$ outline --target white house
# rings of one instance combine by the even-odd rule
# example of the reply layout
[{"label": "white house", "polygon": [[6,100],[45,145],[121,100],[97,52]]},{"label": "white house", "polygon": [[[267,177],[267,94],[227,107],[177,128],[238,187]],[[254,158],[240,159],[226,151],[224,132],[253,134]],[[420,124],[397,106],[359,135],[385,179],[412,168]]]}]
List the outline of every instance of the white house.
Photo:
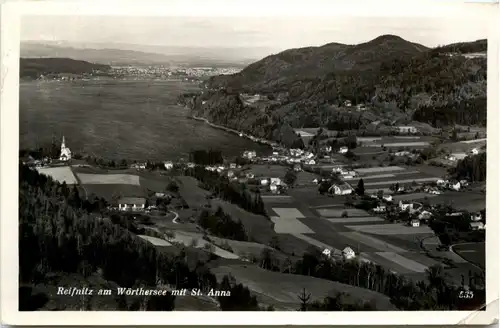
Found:
[{"label": "white house", "polygon": [[385,195],[381,198],[387,202],[392,202],[393,200],[393,199],[392,195]]},{"label": "white house", "polygon": [[377,213],[381,213],[386,212],[387,208],[386,210],[386,206],[382,205],[380,205],[378,206],[372,210]]},{"label": "white house", "polygon": [[311,165],[315,165],[316,163],[317,162],[313,159],[309,159],[311,160],[306,161],[306,164]]},{"label": "white house", "polygon": [[449,188],[456,191],[459,191],[461,187],[460,182],[456,181],[458,182],[453,182],[449,184]]},{"label": "white house", "polygon": [[332,256],[331,255],[331,251],[328,249],[324,249],[322,253],[324,255],[328,257]]},{"label": "white house", "polygon": [[164,161],[164,166],[166,170],[169,170],[173,168],[173,163],[170,161],[166,161],[165,163]]},{"label": "white house", "polygon": [[405,211],[410,210],[413,208],[413,204],[411,203],[400,201],[399,204],[399,209],[400,207],[401,211]]},{"label": "white house", "polygon": [[195,166],[195,164],[193,163],[187,163],[187,167],[190,168],[194,168]]},{"label": "white house", "polygon": [[410,225],[413,227],[419,227],[420,225],[420,220],[416,219],[412,219],[410,222]]},{"label": "white house", "polygon": [[343,154],[347,153],[349,149],[347,148],[349,147],[341,147],[338,152],[338,153]]},{"label": "white house", "polygon": [[119,210],[124,211],[144,211],[146,202],[146,198],[136,197],[125,197],[118,200],[118,206]]},{"label": "white house", "polygon": [[442,180],[444,179],[440,179],[436,181],[437,186],[445,186],[447,182],[448,181]]},{"label": "white house", "polygon": [[282,182],[280,178],[270,178],[270,183],[274,185],[280,185]]},{"label": "white house", "polygon": [[248,173],[246,173],[246,178],[251,179],[255,178],[254,177],[254,174],[250,172]]},{"label": "white house", "polygon": [[318,184],[318,179],[316,178],[312,181],[314,184]]},{"label": "white house", "polygon": [[476,155],[479,154],[479,150],[477,148],[473,148],[470,152],[472,155]]},{"label": "white house", "polygon": [[344,106],[347,107],[351,107],[352,106],[352,102],[350,100],[346,100],[345,102],[344,100]]},{"label": "white house", "polygon": [[336,195],[347,195],[352,193],[352,188],[347,184],[334,184],[329,188],[328,192],[332,193]]},{"label": "white house", "polygon": [[421,220],[429,220],[432,216],[433,214],[430,212],[425,210],[421,212],[420,212],[418,216],[418,219]]},{"label": "white house", "polygon": [[237,167],[236,163],[230,163],[229,167],[232,169],[235,169]]},{"label": "white house", "polygon": [[256,157],[256,152],[254,151],[244,151],[243,156],[244,157],[250,159],[252,159]]},{"label": "white house", "polygon": [[355,253],[350,247],[346,247],[342,252],[343,257],[347,260],[349,260],[355,258]]},{"label": "white house", "polygon": [[268,185],[269,181],[268,179],[262,179],[261,181],[261,185]]},{"label": "white house", "polygon": [[471,214],[471,221],[476,221],[474,222],[481,221],[482,217],[480,213],[473,213],[475,214]]},{"label": "white house", "polygon": [[274,193],[276,193],[278,190],[278,186],[274,184],[272,184],[269,186],[269,190]]},{"label": "white house", "polygon": [[483,230],[485,229],[485,225],[481,222],[471,222],[470,225],[471,229],[474,230]]}]

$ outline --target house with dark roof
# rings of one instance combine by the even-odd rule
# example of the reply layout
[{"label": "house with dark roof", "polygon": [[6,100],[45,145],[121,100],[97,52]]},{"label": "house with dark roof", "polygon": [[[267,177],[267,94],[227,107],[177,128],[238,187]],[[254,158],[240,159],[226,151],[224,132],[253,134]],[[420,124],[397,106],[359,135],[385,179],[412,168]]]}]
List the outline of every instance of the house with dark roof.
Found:
[{"label": "house with dark roof", "polygon": [[145,211],[146,199],[141,197],[123,197],[118,200],[118,206],[119,210],[124,211]]}]

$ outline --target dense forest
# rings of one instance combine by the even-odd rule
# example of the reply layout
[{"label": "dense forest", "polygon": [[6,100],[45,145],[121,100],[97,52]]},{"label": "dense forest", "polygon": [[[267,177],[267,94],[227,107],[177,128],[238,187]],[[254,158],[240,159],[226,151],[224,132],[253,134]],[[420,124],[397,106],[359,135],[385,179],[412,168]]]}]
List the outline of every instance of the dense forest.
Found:
[{"label": "dense forest", "polygon": [[98,71],[105,72],[111,68],[108,65],[96,64],[80,60],[75,60],[68,58],[20,58],[20,78],[30,78],[34,79],[38,78],[42,75],[46,75],[66,73],[73,74],[90,74]]},{"label": "dense forest", "polygon": [[[207,83],[208,90],[195,97],[186,97],[181,100],[191,108],[194,115],[204,117],[211,121],[262,137],[281,142],[290,146],[297,138],[292,129],[304,127],[328,127],[335,130],[346,129],[364,130],[372,121],[394,120],[398,117],[407,122],[414,120],[430,124],[436,128],[455,124],[470,125],[484,125],[486,118],[486,58],[468,58],[459,54],[484,49],[485,40],[430,49],[394,36],[383,36],[366,43],[355,45],[328,44],[324,46],[292,49],[265,58],[247,67],[237,74],[213,77]],[[347,99],[354,106],[360,104],[366,105],[370,110],[358,111],[344,106]],[[258,94],[262,96],[259,101],[247,102],[244,94]],[[451,56],[450,52],[459,53]]]}]

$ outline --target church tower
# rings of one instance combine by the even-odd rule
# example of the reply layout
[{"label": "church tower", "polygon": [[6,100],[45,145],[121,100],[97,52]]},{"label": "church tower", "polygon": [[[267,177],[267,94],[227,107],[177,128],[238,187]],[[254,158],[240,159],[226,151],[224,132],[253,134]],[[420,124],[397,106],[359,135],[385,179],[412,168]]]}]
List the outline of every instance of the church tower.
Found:
[{"label": "church tower", "polygon": [[60,160],[63,161],[67,161],[71,159],[71,153],[70,149],[66,147],[65,142],[65,138],[63,135],[62,139],[61,148]]}]

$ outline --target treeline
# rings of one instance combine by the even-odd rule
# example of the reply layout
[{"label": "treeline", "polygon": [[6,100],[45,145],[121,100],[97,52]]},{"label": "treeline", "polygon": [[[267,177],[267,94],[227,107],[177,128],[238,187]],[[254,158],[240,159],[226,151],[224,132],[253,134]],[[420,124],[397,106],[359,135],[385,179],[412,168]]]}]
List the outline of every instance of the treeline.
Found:
[{"label": "treeline", "polygon": [[455,168],[450,169],[450,174],[458,180],[466,179],[473,182],[477,182],[486,181],[486,175],[487,169],[486,164],[487,158],[486,151],[477,155],[468,156],[463,159],[458,161]]},{"label": "treeline", "polygon": [[221,164],[223,163],[223,159],[222,152],[217,150],[195,150],[191,152],[190,153],[190,161],[198,165],[210,165]]},{"label": "treeline", "polygon": [[[34,310],[32,303],[36,300],[39,307],[44,306],[40,299],[48,300],[47,296],[32,293],[33,287],[39,284],[50,285],[50,275],[55,272],[66,274],[77,274],[87,277],[97,273],[108,281],[112,281],[122,287],[154,287],[165,285],[171,285],[177,288],[198,288],[205,291],[220,287],[215,277],[209,270],[205,263],[198,262],[193,269],[189,266],[184,251],[174,257],[158,250],[152,245],[116,224],[89,214],[85,209],[70,206],[68,197],[63,193],[61,185],[50,178],[30,169],[26,166],[20,164],[19,171],[19,266],[20,297],[20,309]],[[120,310],[171,310],[174,306],[175,297],[164,297],[160,300],[155,298],[130,300],[121,298],[116,300]],[[241,298],[233,298],[233,306],[245,307],[249,300]]]},{"label": "treeline", "polygon": [[481,97],[450,102],[442,105],[424,106],[420,107],[414,112],[413,117],[414,120],[428,123],[436,127],[442,127],[454,125],[477,125],[486,126],[487,116],[486,108],[487,108],[486,96],[481,96]]},{"label": "treeline", "polygon": [[216,172],[209,171],[200,166],[194,166],[196,167],[187,169],[184,174],[190,176],[194,177],[201,183],[201,187],[212,192],[215,196],[234,204],[235,204],[249,212],[261,215],[267,215],[265,210],[264,203],[260,195],[249,190],[246,184],[239,183],[235,181],[230,181],[226,176],[221,176]]},{"label": "treeline", "polygon": [[231,218],[231,216],[225,213],[220,206],[216,210],[212,215],[208,210],[204,209],[200,214],[198,220],[198,224],[204,229],[208,231],[213,235],[224,238],[235,240],[243,241],[247,241],[248,237],[245,231],[244,226],[240,220],[236,219],[236,221]]}]

